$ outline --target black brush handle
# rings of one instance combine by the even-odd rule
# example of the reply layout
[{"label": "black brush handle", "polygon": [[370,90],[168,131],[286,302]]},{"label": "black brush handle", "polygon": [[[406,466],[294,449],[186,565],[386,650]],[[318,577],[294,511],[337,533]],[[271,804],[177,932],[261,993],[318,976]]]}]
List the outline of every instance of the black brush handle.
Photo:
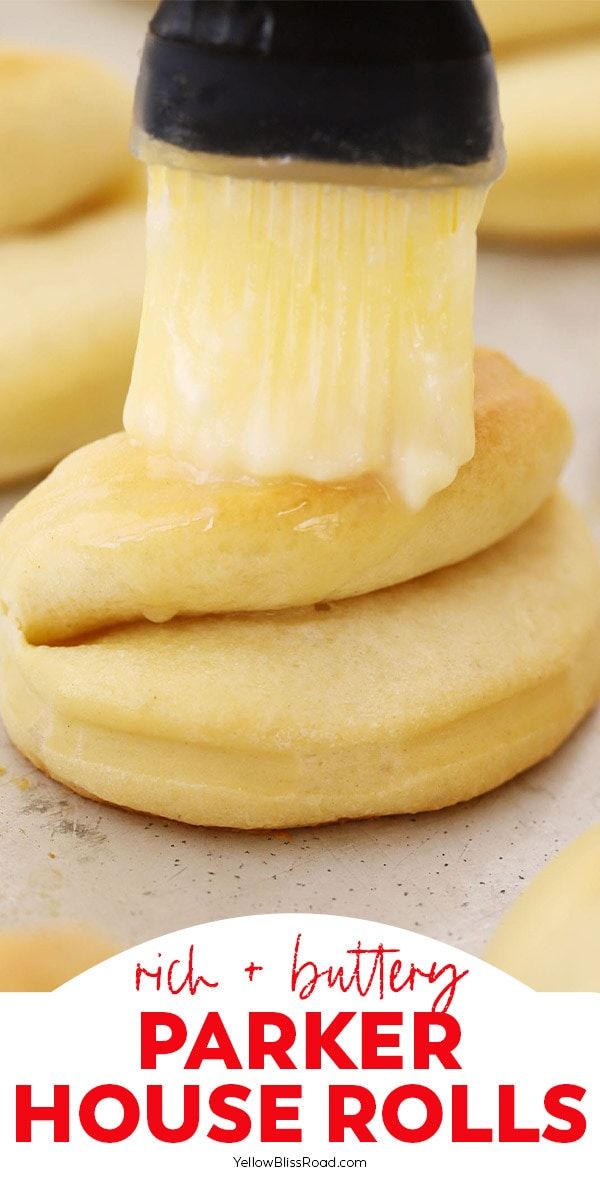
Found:
[{"label": "black brush handle", "polygon": [[500,139],[495,73],[487,38],[471,0],[265,0],[161,0],[145,42],[136,95],[136,120],[139,128],[152,137],[184,149],[216,154],[414,168],[448,164],[465,166],[492,161]]}]

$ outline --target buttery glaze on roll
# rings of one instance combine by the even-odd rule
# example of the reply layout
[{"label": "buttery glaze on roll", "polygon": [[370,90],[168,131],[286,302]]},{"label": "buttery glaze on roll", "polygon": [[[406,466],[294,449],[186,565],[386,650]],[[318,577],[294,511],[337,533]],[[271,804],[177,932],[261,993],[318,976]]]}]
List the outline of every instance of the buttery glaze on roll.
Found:
[{"label": "buttery glaze on roll", "polygon": [[372,477],[331,486],[296,480],[252,481],[237,485],[198,482],[195,474],[166,458],[153,456],[121,434],[92,445],[70,457],[5,519],[0,531],[0,601],[30,642],[55,643],[100,628],[145,617],[157,621],[209,612],[287,608],[355,595],[396,584],[466,557],[489,546],[523,523],[551,493],[571,442],[570,423],[564,410],[546,386],[524,375],[503,356],[483,349],[476,356],[476,454],[450,486],[416,513]]}]

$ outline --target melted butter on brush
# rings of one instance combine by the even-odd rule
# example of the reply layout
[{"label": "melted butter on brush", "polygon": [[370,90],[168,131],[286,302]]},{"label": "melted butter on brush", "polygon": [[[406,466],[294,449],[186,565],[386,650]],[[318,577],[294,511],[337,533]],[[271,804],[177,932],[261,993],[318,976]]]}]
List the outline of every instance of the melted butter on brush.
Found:
[{"label": "melted butter on brush", "polygon": [[373,473],[416,509],[449,484],[474,451],[472,319],[477,226],[486,193],[485,185],[385,188],[263,178],[241,178],[154,164],[149,167],[147,278],[138,347],[124,421],[128,435],[151,449],[191,465],[209,479],[295,477],[331,483]]}]

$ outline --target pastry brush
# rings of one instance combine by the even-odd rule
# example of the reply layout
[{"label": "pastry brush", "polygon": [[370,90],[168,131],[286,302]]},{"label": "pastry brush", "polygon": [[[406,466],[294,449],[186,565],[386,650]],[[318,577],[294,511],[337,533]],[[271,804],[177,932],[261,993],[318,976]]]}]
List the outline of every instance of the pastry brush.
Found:
[{"label": "pastry brush", "polygon": [[125,429],[152,450],[189,463],[203,479],[297,478],[332,484],[374,474],[416,508],[449,483],[474,450],[472,316],[477,226],[487,188],[503,166],[494,69],[487,39],[472,4],[458,0],[394,0],[390,2],[252,2],[163,0],[149,26],[137,88],[135,148],[149,167],[147,282],[137,355],[125,413]]}]

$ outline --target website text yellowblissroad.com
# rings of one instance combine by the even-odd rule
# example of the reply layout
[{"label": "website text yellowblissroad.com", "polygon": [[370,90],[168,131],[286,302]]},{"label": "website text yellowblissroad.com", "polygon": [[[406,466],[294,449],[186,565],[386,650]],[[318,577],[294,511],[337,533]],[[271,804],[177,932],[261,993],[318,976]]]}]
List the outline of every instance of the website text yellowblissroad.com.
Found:
[{"label": "website text yellowblissroad.com", "polygon": [[314,1158],[310,1156],[294,1157],[283,1156],[263,1157],[249,1157],[233,1156],[234,1165],[239,1168],[261,1169],[276,1168],[306,1168],[335,1169],[339,1168],[354,1169],[367,1168],[367,1160],[363,1158],[338,1158],[334,1156],[327,1158]]}]

